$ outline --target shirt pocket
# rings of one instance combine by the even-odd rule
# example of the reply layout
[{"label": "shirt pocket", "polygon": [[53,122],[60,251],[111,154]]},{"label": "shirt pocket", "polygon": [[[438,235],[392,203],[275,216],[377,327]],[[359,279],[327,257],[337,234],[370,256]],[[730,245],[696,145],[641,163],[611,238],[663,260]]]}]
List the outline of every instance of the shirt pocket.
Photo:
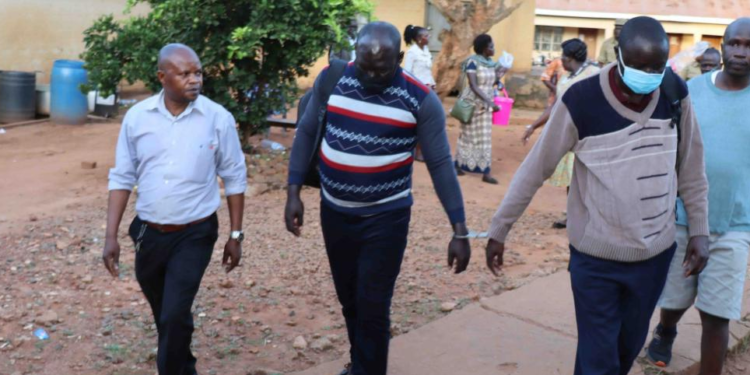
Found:
[{"label": "shirt pocket", "polygon": [[186,159],[192,162],[187,165],[187,179],[191,181],[201,183],[215,180],[216,176],[216,155],[218,148],[218,142],[216,139],[206,138],[207,139],[197,140],[191,144],[187,151]]},{"label": "shirt pocket", "polygon": [[169,150],[168,144],[164,141],[162,135],[151,129],[145,128],[133,135],[133,139],[132,143],[134,146],[135,152],[134,156],[137,164],[149,163],[157,160]]}]

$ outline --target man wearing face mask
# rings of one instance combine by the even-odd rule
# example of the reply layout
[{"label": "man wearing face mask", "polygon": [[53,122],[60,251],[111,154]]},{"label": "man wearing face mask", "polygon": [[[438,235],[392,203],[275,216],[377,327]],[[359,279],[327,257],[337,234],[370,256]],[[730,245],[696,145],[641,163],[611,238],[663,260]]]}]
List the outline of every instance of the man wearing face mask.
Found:
[{"label": "man wearing face mask", "polygon": [[[300,189],[310,168],[309,162],[319,145],[319,172],[321,183],[321,225],[334,283],[346,323],[350,345],[351,364],[340,374],[347,375],[386,375],[390,332],[389,314],[394,288],[406,247],[412,204],[411,181],[414,147],[419,143],[438,195],[453,228],[453,235],[448,247],[448,263],[458,274],[466,269],[470,256],[461,191],[453,165],[445,127],[445,113],[435,92],[398,66],[402,58],[400,33],[392,24],[377,22],[364,26],[357,39],[356,60],[345,67],[327,102],[319,89],[334,70],[333,65],[322,72],[316,81],[313,94],[300,120],[290,159],[288,197],[285,215],[287,230],[299,237],[303,221],[304,207],[300,198]],[[320,115],[318,109],[326,105],[322,145],[315,144]]]},{"label": "man wearing face mask", "polygon": [[708,227],[707,183],[704,168],[702,140],[684,81],[674,80],[682,110],[681,121],[675,121],[675,108],[660,87],[667,68],[669,49],[667,35],[658,21],[648,17],[637,17],[625,23],[619,41],[618,62],[607,65],[598,75],[579,82],[569,88],[555,107],[541,136],[515,175],[508,192],[492,221],[486,255],[488,267],[494,272],[502,265],[506,237],[543,182],[550,177],[566,152],[573,152],[576,158],[569,196],[567,225],[571,255],[569,268],[574,299],[579,340],[575,368],[575,375],[626,375],[646,341],[650,320],[665,283],[671,260],[675,252],[675,203],[678,192],[684,203],[689,230],[687,248],[682,264],[683,275],[688,276],[699,274],[707,263]]}]

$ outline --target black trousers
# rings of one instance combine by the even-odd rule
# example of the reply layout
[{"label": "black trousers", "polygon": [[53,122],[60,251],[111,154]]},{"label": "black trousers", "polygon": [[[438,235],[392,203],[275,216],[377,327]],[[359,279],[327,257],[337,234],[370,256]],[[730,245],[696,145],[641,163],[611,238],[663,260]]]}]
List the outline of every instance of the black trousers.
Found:
[{"label": "black trousers", "polygon": [[676,244],[655,257],[641,262],[626,263],[602,259],[579,252],[571,246],[570,271],[578,331],[578,343],[574,375],[625,375],[629,373],[636,358],[643,349],[648,333],[650,321],[665,284],[670,264],[676,249]]},{"label": "black trousers", "polygon": [[210,261],[214,245],[218,237],[218,220],[215,214],[208,220],[174,233],[162,233],[145,225],[137,216],[130,226],[129,234],[136,244],[135,272],[137,280],[152,309],[158,332],[158,344],[157,367],[160,375],[197,375],[195,367],[197,361],[190,349],[192,335],[194,328],[191,308],[199,288],[201,280]]},{"label": "black trousers", "polygon": [[324,238],[335,287],[346,323],[351,349],[352,375],[385,375],[387,370],[388,352],[390,337],[390,309],[396,280],[399,274],[406,246],[411,212],[410,208],[401,209],[367,217],[353,216],[340,213],[329,208],[324,203],[321,208],[321,221]]}]

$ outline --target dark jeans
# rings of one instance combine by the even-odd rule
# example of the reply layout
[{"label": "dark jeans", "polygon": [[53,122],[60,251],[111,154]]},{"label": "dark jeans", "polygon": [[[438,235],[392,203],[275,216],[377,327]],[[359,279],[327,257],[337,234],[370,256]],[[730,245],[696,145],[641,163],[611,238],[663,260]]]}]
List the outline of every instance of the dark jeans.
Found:
[{"label": "dark jeans", "polygon": [[144,230],[140,247],[136,254],[135,265],[136,278],[152,309],[158,332],[158,344],[157,367],[160,375],[192,375],[197,374],[195,367],[197,361],[190,349],[191,340],[194,327],[191,309],[205,270],[209,263],[218,234],[218,220],[215,214],[208,220],[178,232],[163,233],[148,227],[136,216],[130,227],[129,234],[136,244],[142,229]]},{"label": "dark jeans", "polygon": [[410,207],[367,217],[351,216],[337,212],[327,207],[324,202],[321,208],[321,223],[335,287],[341,305],[346,324],[351,347],[352,375],[385,375],[387,370],[388,352],[390,336],[390,308],[396,280],[399,274],[407,242],[407,237],[411,213]]},{"label": "dark jeans", "polygon": [[570,271],[573,291],[578,329],[578,344],[575,368],[575,375],[627,375],[639,353],[643,349],[649,328],[649,324],[659,298],[664,287],[671,260],[675,252],[676,244],[654,258],[642,262],[629,263],[606,260],[584,254],[571,247]]}]

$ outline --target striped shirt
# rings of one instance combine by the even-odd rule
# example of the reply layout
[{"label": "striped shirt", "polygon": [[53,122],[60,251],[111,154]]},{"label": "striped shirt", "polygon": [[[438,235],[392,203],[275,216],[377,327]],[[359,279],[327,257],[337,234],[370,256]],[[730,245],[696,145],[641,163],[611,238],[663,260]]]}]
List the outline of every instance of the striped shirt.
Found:
[{"label": "striped shirt", "polygon": [[[399,68],[390,87],[378,94],[366,92],[355,76],[355,67],[351,63],[345,70],[327,103],[326,132],[320,148],[321,195],[325,204],[339,212],[360,216],[372,215],[411,206],[413,202],[411,191],[413,163],[412,153],[418,141],[422,144],[427,165],[442,203],[452,223],[464,221],[463,202],[455,173],[445,130],[445,115],[440,102],[435,93],[407,72]],[[314,96],[301,119],[290,162],[290,185],[301,184],[307,171],[306,160],[311,151],[317,119],[315,113],[320,100]]]}]

